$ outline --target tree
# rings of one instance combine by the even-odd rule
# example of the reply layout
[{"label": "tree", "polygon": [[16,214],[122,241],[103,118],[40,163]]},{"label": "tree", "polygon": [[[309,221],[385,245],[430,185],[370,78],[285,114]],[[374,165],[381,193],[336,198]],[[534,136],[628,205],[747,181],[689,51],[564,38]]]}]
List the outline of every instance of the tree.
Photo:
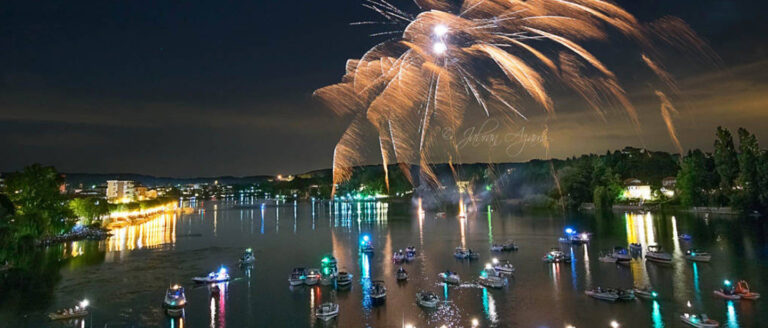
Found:
[{"label": "tree", "polygon": [[715,168],[720,178],[720,192],[727,198],[731,198],[733,194],[733,189],[739,174],[739,162],[731,133],[727,128],[717,127],[716,138],[714,146],[714,154]]},{"label": "tree", "polygon": [[756,210],[759,208],[758,197],[758,190],[759,185],[758,176],[758,162],[760,154],[759,146],[756,137],[743,128],[739,128],[738,132],[740,144],[739,146],[740,152],[738,156],[739,164],[739,171],[738,182],[740,190],[735,205],[742,210],[747,211]]},{"label": "tree", "polygon": [[759,184],[757,189],[758,191],[758,201],[760,205],[760,209],[764,211],[768,209],[768,151],[762,151],[759,158],[758,163],[758,182]]},{"label": "tree", "polygon": [[95,220],[102,216],[109,214],[109,206],[105,200],[96,198],[78,198],[70,200],[69,207],[72,211],[74,215],[84,220],[84,225],[90,225]]},{"label": "tree", "polygon": [[706,204],[707,197],[705,191],[705,187],[707,183],[706,179],[705,156],[699,149],[688,153],[683,159],[681,165],[681,169],[677,176],[677,186],[681,203],[684,206],[700,206]]},{"label": "tree", "polygon": [[44,234],[57,234],[68,230],[74,223],[74,216],[67,204],[66,197],[58,191],[63,179],[53,167],[47,167],[36,164],[25,167],[21,172],[12,173],[8,177],[7,182],[8,198],[16,205],[16,213],[14,217],[14,229],[19,236],[28,239],[35,239]]}]

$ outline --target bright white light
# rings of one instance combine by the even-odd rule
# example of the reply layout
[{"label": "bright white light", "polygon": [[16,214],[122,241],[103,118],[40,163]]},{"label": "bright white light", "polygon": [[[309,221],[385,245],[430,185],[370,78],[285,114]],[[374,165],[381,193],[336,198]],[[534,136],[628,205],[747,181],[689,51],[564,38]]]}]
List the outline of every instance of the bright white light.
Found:
[{"label": "bright white light", "polygon": [[479,322],[478,319],[474,318],[476,319],[472,319],[472,327],[477,327],[479,326]]},{"label": "bright white light", "polygon": [[575,326],[571,325],[566,325],[566,328],[577,328]]},{"label": "bright white light", "polygon": [[493,258],[492,261],[493,264],[498,264],[499,262],[500,261],[496,258]]},{"label": "bright white light", "polygon": [[433,52],[439,55],[444,54],[447,49],[447,47],[445,43],[441,42],[436,42],[433,46]]},{"label": "bright white light", "polygon": [[85,299],[81,302],[80,303],[80,307],[83,308],[87,307],[89,305],[89,301],[86,299]]},{"label": "bright white light", "polygon": [[413,328],[415,327],[411,324],[407,324],[403,327],[408,328]]},{"label": "bright white light", "polygon": [[617,328],[619,327],[619,323],[617,321],[613,320],[610,324],[612,328]]},{"label": "bright white light", "polygon": [[439,37],[441,37],[445,35],[448,31],[448,27],[444,25],[440,24],[441,25],[436,25],[434,28],[434,34]]}]

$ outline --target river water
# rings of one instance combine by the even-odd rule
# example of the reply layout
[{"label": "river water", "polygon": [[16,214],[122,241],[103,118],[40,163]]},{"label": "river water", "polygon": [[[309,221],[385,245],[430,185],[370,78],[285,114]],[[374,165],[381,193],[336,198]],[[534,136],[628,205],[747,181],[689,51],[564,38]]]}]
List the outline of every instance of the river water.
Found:
[{"label": "river water", "polygon": [[[471,209],[466,219],[419,211],[416,202],[385,203],[381,202],[337,203],[317,202],[281,203],[252,199],[186,203],[187,210],[155,216],[144,223],[114,231],[114,236],[104,241],[84,241],[49,247],[24,258],[26,271],[0,274],[4,280],[0,292],[0,327],[402,327],[408,324],[418,327],[471,327],[474,319],[482,327],[607,327],[615,320],[623,327],[683,327],[678,317],[683,311],[705,312],[728,327],[767,327],[768,301],[724,301],[711,294],[725,279],[749,281],[753,290],[768,294],[768,224],[755,219],[656,213],[632,214],[528,214],[496,206]],[[293,267],[320,267],[320,259],[331,252],[338,260],[338,267],[354,274],[353,287],[343,291],[324,286],[290,288],[287,279]],[[632,242],[661,245],[675,256],[672,264],[661,265],[634,259],[628,266],[598,262],[600,251]],[[583,290],[597,286],[629,288],[633,286],[652,285],[660,294],[658,300],[611,304],[586,297]],[[499,290],[485,289],[476,284],[478,274],[492,257],[511,261],[518,269],[507,287]],[[565,227],[594,233],[590,244],[562,247],[575,258],[571,264],[545,264],[540,259],[552,247],[556,247]],[[165,317],[161,305],[166,287],[174,283],[185,285],[188,303],[183,320]],[[189,279],[223,266],[229,267],[233,279],[214,297],[207,287],[195,287]],[[90,315],[81,321],[49,322],[46,314],[84,299],[90,300]],[[417,260],[403,265],[411,275],[407,282],[398,284],[394,274],[400,265],[392,263],[390,254],[413,244],[418,249]],[[314,319],[312,308],[330,299],[340,304],[340,316],[325,325]],[[385,304],[373,306],[363,288],[373,280],[384,280],[389,290]],[[445,301],[435,310],[424,310],[415,305],[415,293],[421,289],[434,291]],[[707,250],[713,254],[712,263],[685,262],[682,252],[691,247]],[[457,261],[451,253],[460,244],[481,253],[479,261]],[[447,269],[458,272],[464,282],[459,287],[439,284],[437,274]],[[514,239],[520,247],[519,252],[492,254],[488,245]],[[235,262],[246,247],[252,247],[257,260],[251,269],[239,269]],[[358,242],[363,234],[369,234],[377,251],[371,257],[358,254]],[[681,233],[691,234],[691,242],[674,238]]]}]

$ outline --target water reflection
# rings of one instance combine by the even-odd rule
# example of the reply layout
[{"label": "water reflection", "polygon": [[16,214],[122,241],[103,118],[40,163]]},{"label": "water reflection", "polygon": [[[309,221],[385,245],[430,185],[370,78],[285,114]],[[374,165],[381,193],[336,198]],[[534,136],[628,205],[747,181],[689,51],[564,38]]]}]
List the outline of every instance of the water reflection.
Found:
[{"label": "water reflection", "polygon": [[654,300],[653,303],[652,322],[654,328],[660,328],[664,327],[664,325],[661,314],[660,307],[660,306],[657,300]]},{"label": "water reflection", "polygon": [[150,248],[165,244],[172,244],[176,242],[176,227],[177,215],[175,212],[165,213],[150,217],[145,222],[112,230],[112,236],[106,240],[107,252],[119,252],[125,250],[131,250],[145,248]]},{"label": "water reflection", "polygon": [[730,328],[738,328],[739,326],[734,306],[734,301],[730,300],[727,303],[727,326]]},{"label": "water reflection", "polygon": [[488,291],[484,286],[483,291],[483,307],[486,318],[494,325],[498,322],[498,316],[496,310],[496,303],[492,295]]}]

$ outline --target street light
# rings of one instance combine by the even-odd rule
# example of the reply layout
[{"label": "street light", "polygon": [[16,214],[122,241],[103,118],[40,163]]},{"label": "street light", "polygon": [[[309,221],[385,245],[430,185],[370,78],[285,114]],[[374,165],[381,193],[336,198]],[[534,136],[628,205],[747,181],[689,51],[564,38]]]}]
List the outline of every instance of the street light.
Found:
[{"label": "street light", "polygon": [[610,326],[613,328],[617,328],[620,327],[619,323],[615,320],[614,320],[610,322]]}]

